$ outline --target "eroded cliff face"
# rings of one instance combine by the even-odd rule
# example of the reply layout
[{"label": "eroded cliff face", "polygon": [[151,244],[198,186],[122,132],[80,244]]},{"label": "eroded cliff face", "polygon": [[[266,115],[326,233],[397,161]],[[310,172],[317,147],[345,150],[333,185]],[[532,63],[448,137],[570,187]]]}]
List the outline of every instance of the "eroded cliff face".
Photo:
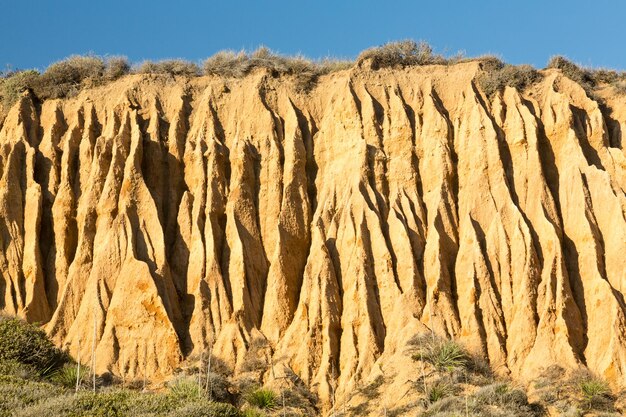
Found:
[{"label": "eroded cliff face", "polygon": [[209,350],[237,370],[253,337],[266,337],[275,363],[288,365],[327,402],[334,388],[343,393],[373,373],[392,367],[409,338],[428,329],[459,340],[476,353],[484,355],[498,372],[526,380],[554,363],[570,368],[585,366],[620,386],[626,385],[626,161],[621,133],[626,127],[626,101],[603,90],[604,108],[556,70],[544,71],[544,80],[523,94],[511,88],[490,99],[480,93],[474,81],[479,63],[374,71],[357,68],[324,77],[310,93],[297,92],[289,78],[275,78],[261,70],[239,81],[205,77],[190,80],[141,75],[128,76],[108,86],[82,91],[77,98],[36,103],[26,94],[0,125],[0,309],[44,324],[54,340],[88,362],[95,334],[97,371],[156,379],[169,376],[185,357]]}]

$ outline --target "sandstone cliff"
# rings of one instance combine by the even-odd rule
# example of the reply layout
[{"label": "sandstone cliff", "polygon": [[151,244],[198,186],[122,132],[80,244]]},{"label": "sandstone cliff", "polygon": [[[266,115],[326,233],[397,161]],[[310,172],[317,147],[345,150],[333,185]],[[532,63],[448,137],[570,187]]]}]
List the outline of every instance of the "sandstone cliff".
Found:
[{"label": "sandstone cliff", "polygon": [[267,337],[273,364],[286,364],[327,402],[334,388],[343,393],[375,372],[398,368],[399,355],[409,338],[428,329],[456,339],[487,359],[497,371],[525,381],[555,362],[570,369],[585,366],[619,386],[626,386],[626,161],[621,131],[626,128],[626,100],[601,89],[602,105],[557,70],[544,70],[542,81],[523,93],[510,87],[489,98],[476,85],[479,62],[375,71],[357,67],[322,77],[312,92],[299,92],[288,77],[277,78],[262,69],[240,80],[206,77],[190,79],[131,74],[109,85],[82,91],[76,98],[38,102],[26,93],[0,124],[0,310],[42,323],[56,342],[89,359],[95,334],[97,371],[157,379],[167,377],[187,357],[209,350],[237,370],[253,338]]}]

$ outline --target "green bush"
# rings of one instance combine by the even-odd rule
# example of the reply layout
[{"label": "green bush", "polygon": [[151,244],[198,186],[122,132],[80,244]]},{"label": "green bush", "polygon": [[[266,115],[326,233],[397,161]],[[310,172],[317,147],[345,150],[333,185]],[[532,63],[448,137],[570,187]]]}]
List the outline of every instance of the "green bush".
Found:
[{"label": "green bush", "polygon": [[127,416],[129,409],[128,401],[131,394],[126,391],[110,391],[112,392],[90,393],[84,393],[76,397],[72,404],[72,409],[67,411],[69,411],[68,416],[75,417],[108,417]]},{"label": "green bush", "polygon": [[[38,403],[45,402],[62,395],[66,391],[59,387],[49,383],[22,379],[17,376],[0,376],[0,412],[0,416],[7,416],[12,415],[17,411]],[[39,413],[38,416],[47,415],[44,413]],[[46,414],[51,416],[56,414]]]},{"label": "green bush", "polygon": [[169,413],[167,417],[240,417],[241,413],[236,408],[229,404],[212,402],[203,402],[205,401],[188,404],[182,407]]},{"label": "green bush", "polygon": [[22,363],[18,361],[14,360],[0,360],[0,376],[10,376],[19,378],[24,379],[38,379],[39,377],[37,370],[34,366]]},{"label": "green bush", "polygon": [[52,344],[43,330],[32,324],[29,324],[22,320],[15,318],[4,318],[0,320],[0,362],[7,361],[13,361],[28,365],[32,365],[41,376],[48,375],[61,366],[67,361],[67,355],[62,352]]},{"label": "green bush", "polygon": [[189,403],[200,401],[199,399],[191,399],[191,400],[175,396],[168,393],[154,393],[135,391],[133,395],[130,397],[128,402],[130,410],[129,414],[135,416],[142,416],[165,415],[182,407]]},{"label": "green bush", "polygon": [[263,410],[269,410],[275,408],[277,401],[277,396],[272,390],[268,389],[261,388],[255,390],[248,393],[245,397],[246,402],[252,406],[256,407]]}]

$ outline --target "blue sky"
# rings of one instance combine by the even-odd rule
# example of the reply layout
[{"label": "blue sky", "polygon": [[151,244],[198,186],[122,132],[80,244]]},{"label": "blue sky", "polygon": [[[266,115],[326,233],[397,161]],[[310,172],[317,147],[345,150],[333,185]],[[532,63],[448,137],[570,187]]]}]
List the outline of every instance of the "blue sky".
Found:
[{"label": "blue sky", "polygon": [[602,0],[589,1],[481,0],[450,1],[440,0],[417,1],[401,0],[396,1],[260,0],[179,1],[147,0],[0,0],[0,69],[44,68],[50,63],[73,54],[126,55],[133,61],[179,57],[197,62],[221,49],[253,49],[261,44],[285,54],[301,53],[313,58],[332,56],[351,58],[367,47],[405,38],[428,41],[438,52],[450,55],[463,50],[468,57],[493,52],[514,64],[527,63],[543,68],[551,55],[563,54],[582,65],[626,69],[626,2]]}]

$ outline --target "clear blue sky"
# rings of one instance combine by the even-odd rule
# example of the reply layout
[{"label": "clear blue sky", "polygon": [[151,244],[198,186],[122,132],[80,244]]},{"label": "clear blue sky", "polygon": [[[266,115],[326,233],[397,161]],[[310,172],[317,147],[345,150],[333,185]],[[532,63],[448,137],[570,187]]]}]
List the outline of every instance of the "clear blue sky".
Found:
[{"label": "clear blue sky", "polygon": [[451,54],[464,50],[468,57],[493,52],[514,64],[529,63],[542,68],[551,55],[563,54],[582,65],[626,69],[626,2],[602,0],[587,1],[485,0],[444,1],[374,0],[349,1],[332,0],[210,0],[198,1],[170,0],[0,0],[0,71],[8,65],[15,69],[36,68],[44,69],[50,63],[73,54],[126,55],[133,61],[179,57],[194,61],[203,59],[221,49],[252,49],[262,44],[285,54],[301,53],[313,58],[332,56],[352,58],[362,49],[394,40],[409,38],[428,41],[439,53]]}]

